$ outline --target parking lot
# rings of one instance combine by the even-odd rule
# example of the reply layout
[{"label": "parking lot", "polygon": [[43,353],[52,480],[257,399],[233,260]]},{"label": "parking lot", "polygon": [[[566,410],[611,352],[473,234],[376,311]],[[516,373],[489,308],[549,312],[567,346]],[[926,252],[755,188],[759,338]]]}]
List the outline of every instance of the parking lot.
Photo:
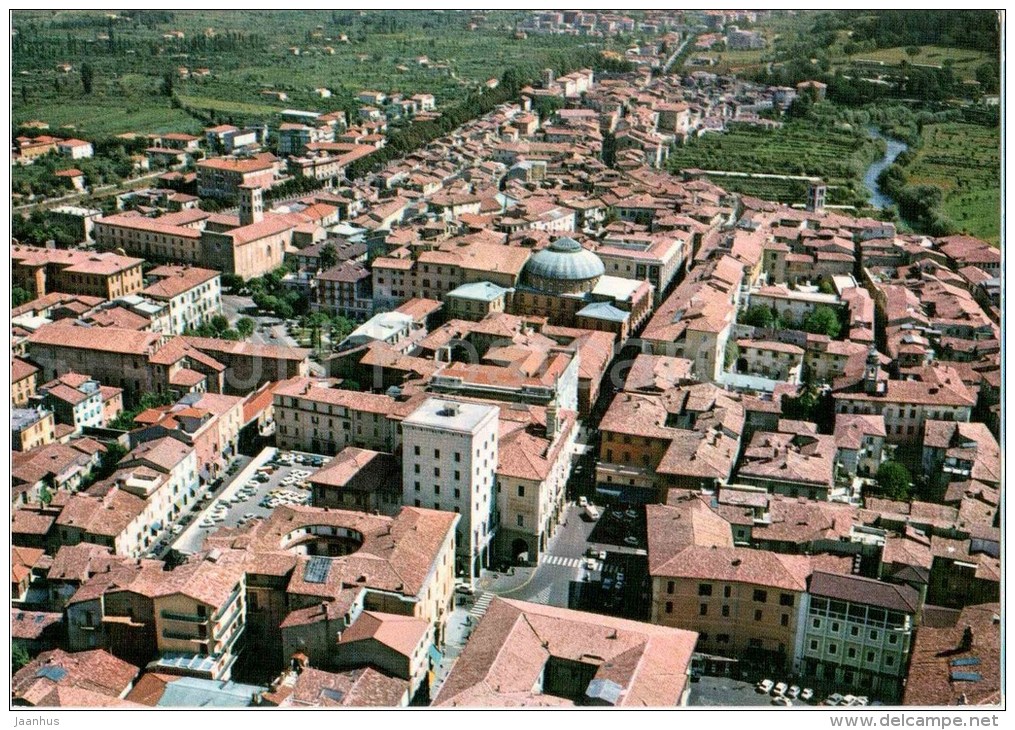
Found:
[{"label": "parking lot", "polygon": [[188,554],[200,551],[206,537],[221,527],[236,528],[254,519],[268,517],[276,507],[288,504],[309,504],[311,493],[307,479],[331,458],[317,455],[280,452],[274,455],[264,454],[236,476],[217,498],[209,499],[203,510],[195,516],[189,527],[172,546],[180,553]]}]

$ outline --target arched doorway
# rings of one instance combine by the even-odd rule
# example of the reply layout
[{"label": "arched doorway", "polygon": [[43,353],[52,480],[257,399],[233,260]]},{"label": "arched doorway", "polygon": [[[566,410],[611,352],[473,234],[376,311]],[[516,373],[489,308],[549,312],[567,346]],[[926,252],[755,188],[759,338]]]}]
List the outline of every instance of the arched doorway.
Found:
[{"label": "arched doorway", "polygon": [[511,545],[511,554],[514,562],[519,563],[528,562],[529,558],[529,547],[527,541],[521,538],[516,538]]}]

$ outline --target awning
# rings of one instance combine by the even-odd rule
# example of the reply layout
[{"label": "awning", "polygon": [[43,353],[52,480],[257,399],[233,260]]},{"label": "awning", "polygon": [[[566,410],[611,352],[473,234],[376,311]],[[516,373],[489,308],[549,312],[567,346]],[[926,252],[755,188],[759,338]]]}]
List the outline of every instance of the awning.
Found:
[{"label": "awning", "polygon": [[440,663],[442,659],[442,655],[435,646],[431,644],[428,653],[431,661],[434,666]]},{"label": "awning", "polygon": [[156,519],[151,525],[152,533],[157,532],[162,529],[162,522]]}]

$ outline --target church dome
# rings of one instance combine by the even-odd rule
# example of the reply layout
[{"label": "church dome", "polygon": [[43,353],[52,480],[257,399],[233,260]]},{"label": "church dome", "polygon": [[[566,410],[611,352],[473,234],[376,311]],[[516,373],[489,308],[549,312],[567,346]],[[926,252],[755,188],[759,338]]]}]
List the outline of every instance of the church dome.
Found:
[{"label": "church dome", "polygon": [[605,266],[596,254],[582,247],[580,243],[569,237],[561,237],[552,242],[549,246],[535,254],[529,260],[524,270],[528,283],[536,289],[553,292],[576,292],[590,291],[605,272]]}]

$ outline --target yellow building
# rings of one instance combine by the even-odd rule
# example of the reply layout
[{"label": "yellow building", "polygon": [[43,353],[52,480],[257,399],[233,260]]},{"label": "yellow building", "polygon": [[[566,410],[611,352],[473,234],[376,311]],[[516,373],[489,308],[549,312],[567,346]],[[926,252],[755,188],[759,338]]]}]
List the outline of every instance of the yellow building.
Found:
[{"label": "yellow building", "polygon": [[735,658],[787,671],[793,663],[795,642],[811,567],[810,557],[733,547],[730,525],[697,499],[678,506],[651,505],[647,506],[649,567],[652,584],[651,622],[698,632],[698,651]]},{"label": "yellow building", "polygon": [[173,572],[176,585],[167,585],[165,594],[154,598],[154,614],[158,649],[161,655],[155,666],[162,670],[183,669],[189,674],[225,681],[229,679],[238,654],[237,647],[245,626],[246,614],[245,577],[242,565],[222,564],[206,560],[177,567]]},{"label": "yellow building", "polygon": [[13,408],[11,425],[12,433],[12,449],[16,451],[27,451],[53,442],[55,438],[55,422],[53,412],[41,408]]},{"label": "yellow building", "polygon": [[112,253],[101,253],[78,250],[52,249],[15,245],[11,249],[13,280],[15,284],[33,293],[34,297],[40,297],[52,291],[101,297],[105,299],[113,299],[140,291],[144,286],[142,272],[142,259],[123,256]]},{"label": "yellow building", "polygon": [[12,406],[21,407],[26,405],[30,397],[36,393],[38,368],[25,361],[15,357],[11,363],[11,396]]}]

